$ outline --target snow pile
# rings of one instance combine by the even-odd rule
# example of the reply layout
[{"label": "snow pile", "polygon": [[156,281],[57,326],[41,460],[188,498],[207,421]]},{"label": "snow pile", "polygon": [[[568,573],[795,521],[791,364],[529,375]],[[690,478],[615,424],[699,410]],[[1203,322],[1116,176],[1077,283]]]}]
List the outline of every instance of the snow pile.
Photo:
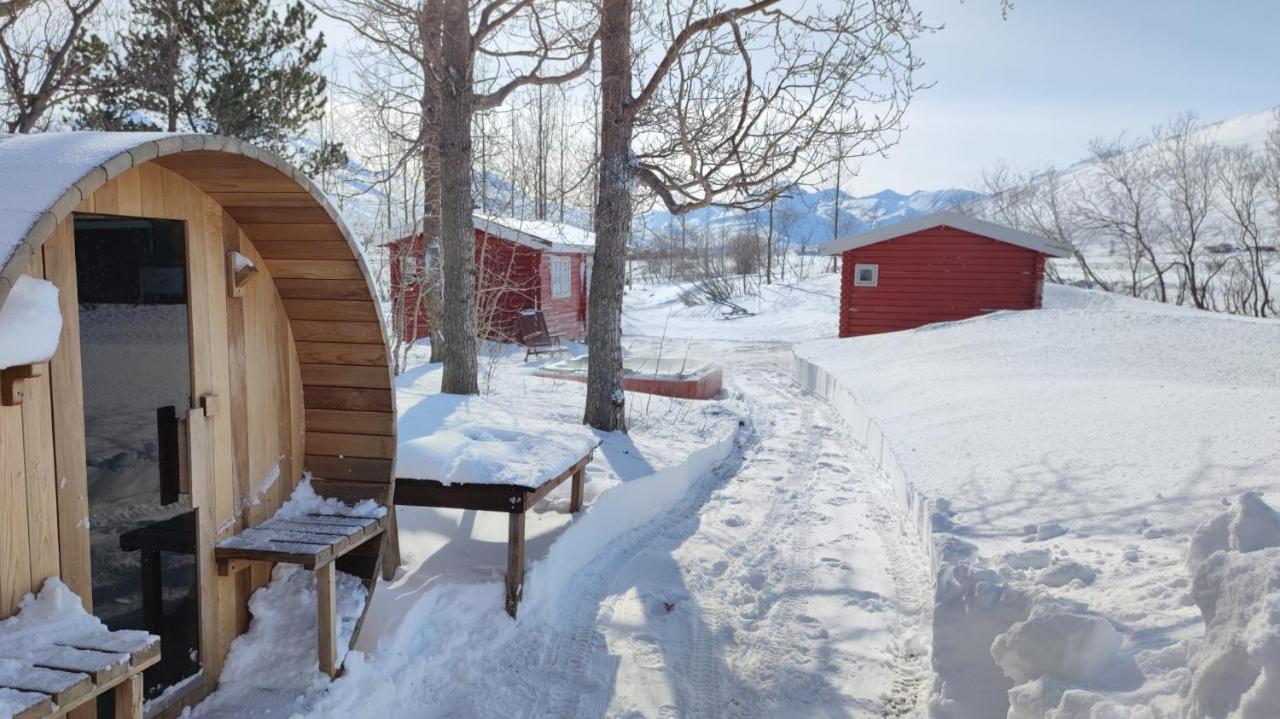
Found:
[{"label": "snow pile", "polygon": [[562,474],[600,444],[600,440],[581,426],[559,426],[546,423],[531,422],[518,428],[479,423],[469,423],[438,429],[426,436],[414,437],[401,428],[396,467],[397,477],[438,480],[446,484],[511,484],[535,489]]},{"label": "snow pile", "polygon": [[107,630],[106,626],[98,619],[84,610],[81,599],[57,577],[49,577],[37,594],[28,594],[20,601],[18,613],[8,619],[0,620],[0,643],[4,645],[6,656],[14,648],[33,647],[71,639],[75,637]]},{"label": "snow pile", "polygon": [[[308,708],[307,691],[319,691],[329,684],[329,678],[319,671],[317,643],[317,599],[315,573],[294,565],[277,564],[268,585],[254,593],[248,603],[252,619],[248,631],[233,641],[216,691],[188,715],[194,717],[244,716],[248,705],[269,715],[274,708],[282,717]],[[358,577],[339,572],[336,576],[337,587],[338,657],[340,663],[346,655],[351,638],[364,607],[366,592]]]},{"label": "snow pile", "polygon": [[[1202,581],[1209,596],[1234,594],[1218,586],[1264,585],[1269,570],[1256,566],[1280,523],[1256,496],[1245,494],[1232,514],[1199,531],[1190,551],[1193,565],[1213,555],[1217,573],[1198,572],[1195,587],[1186,570],[1189,540],[1199,521],[1220,511],[1222,498],[1275,488],[1273,477],[1280,476],[1280,425],[1280,365],[1262,358],[1280,356],[1280,323],[1225,316],[1049,285],[1043,311],[1001,313],[899,333],[809,343],[796,347],[793,374],[804,387],[831,399],[888,475],[896,480],[904,503],[918,502],[922,493],[938,501],[920,524],[937,532],[932,711],[937,717],[1179,717],[1184,702],[1178,689],[1192,672],[1213,687],[1213,673],[1230,666],[1243,691],[1267,692],[1267,642],[1242,641],[1215,663],[1195,651],[1204,629],[1196,606]],[[1266,625],[1270,609],[1255,591],[1247,614]],[[1254,626],[1250,638],[1270,630]]]},{"label": "snow pile", "polygon": [[1244,493],[1229,508],[1199,529],[1192,540],[1188,562],[1194,577],[1191,594],[1206,623],[1205,639],[1190,661],[1190,676],[1182,690],[1188,719],[1215,718],[1249,719],[1280,716],[1280,516],[1255,493]]},{"label": "snow pile", "polygon": [[18,280],[0,308],[0,369],[21,365],[43,362],[51,358],[56,349],[62,326],[62,320],[58,303],[58,290],[51,282],[22,275]]},{"label": "snow pile", "polygon": [[296,486],[288,500],[283,504],[272,517],[285,519],[301,517],[312,514],[327,514],[360,517],[384,517],[388,511],[385,506],[372,499],[362,500],[354,505],[349,505],[333,497],[323,497],[317,494],[311,484],[312,477],[309,472],[304,475],[304,479]]},{"label": "snow pile", "polygon": [[1028,618],[1011,626],[1007,631],[996,637],[989,651],[1005,675],[1015,682],[1022,683],[1047,677],[1074,682],[1087,682],[1096,678],[1101,670],[1114,658],[1123,638],[1105,618],[1066,611],[1052,602],[1041,602],[1034,606]]}]

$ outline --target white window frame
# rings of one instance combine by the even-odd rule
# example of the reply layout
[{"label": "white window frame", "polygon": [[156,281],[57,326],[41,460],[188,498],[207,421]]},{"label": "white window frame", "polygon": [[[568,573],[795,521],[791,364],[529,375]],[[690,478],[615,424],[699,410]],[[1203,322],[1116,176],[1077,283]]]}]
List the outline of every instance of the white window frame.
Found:
[{"label": "white window frame", "polygon": [[563,256],[551,256],[550,263],[551,295],[553,299],[567,298],[572,296],[571,269],[571,262],[569,257]]},{"label": "white window frame", "polygon": [[[865,287],[874,287],[878,286],[878,264],[855,264],[853,275],[853,282],[854,286]],[[865,270],[871,271],[871,276],[869,280],[863,280],[860,275]]]}]

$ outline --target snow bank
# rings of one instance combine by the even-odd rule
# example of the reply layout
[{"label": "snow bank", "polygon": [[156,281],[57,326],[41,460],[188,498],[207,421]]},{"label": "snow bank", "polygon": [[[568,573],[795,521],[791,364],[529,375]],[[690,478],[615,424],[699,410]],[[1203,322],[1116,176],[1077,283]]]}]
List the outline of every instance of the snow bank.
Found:
[{"label": "snow bank", "polygon": [[51,282],[23,275],[19,278],[0,308],[0,369],[21,365],[43,362],[51,358],[56,349],[62,326],[62,320],[58,303],[58,290]]},{"label": "snow bank", "polygon": [[395,476],[409,478],[440,480],[445,484],[513,484],[535,489],[562,474],[600,444],[600,440],[581,426],[563,426],[531,422],[517,428],[477,423],[437,429],[427,436],[411,436],[412,428],[401,428]]},{"label": "snow bank", "polygon": [[1201,527],[1193,537],[1187,560],[1194,577],[1191,594],[1206,623],[1205,638],[1190,662],[1190,676],[1182,689],[1187,719],[1215,718],[1254,719],[1280,716],[1280,516],[1255,493],[1244,493],[1228,509]]},{"label": "snow bank", "polygon": [[683,460],[646,477],[623,484],[598,497],[584,516],[569,527],[553,546],[547,557],[533,566],[526,581],[527,596],[535,600],[521,609],[523,613],[545,619],[565,595],[573,590],[573,577],[598,555],[605,545],[650,522],[679,503],[691,490],[696,482],[709,476],[715,466],[729,458],[739,440],[738,432],[727,431],[713,441],[695,449]]}]

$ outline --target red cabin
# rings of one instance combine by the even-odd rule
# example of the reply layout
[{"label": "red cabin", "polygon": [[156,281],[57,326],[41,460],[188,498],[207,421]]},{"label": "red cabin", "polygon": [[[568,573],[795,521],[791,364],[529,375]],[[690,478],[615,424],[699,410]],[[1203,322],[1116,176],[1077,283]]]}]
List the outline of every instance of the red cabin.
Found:
[{"label": "red cabin", "polygon": [[[504,341],[518,341],[518,315],[521,310],[542,309],[550,333],[562,333],[570,339],[581,340],[586,336],[587,302],[594,234],[576,227],[545,221],[514,219],[475,214],[478,319],[481,331],[487,338]],[[424,256],[423,237],[420,233],[387,243],[390,255],[392,300],[396,329],[402,328],[404,339],[411,341],[430,336],[430,324],[420,301],[420,279]]]},{"label": "red cabin", "polygon": [[839,336],[846,337],[910,329],[934,322],[961,320],[999,310],[1040,308],[1045,257],[1071,257],[1071,250],[1048,239],[953,212],[944,212],[902,222],[826,243],[819,249],[824,255],[842,255],[842,268]]}]

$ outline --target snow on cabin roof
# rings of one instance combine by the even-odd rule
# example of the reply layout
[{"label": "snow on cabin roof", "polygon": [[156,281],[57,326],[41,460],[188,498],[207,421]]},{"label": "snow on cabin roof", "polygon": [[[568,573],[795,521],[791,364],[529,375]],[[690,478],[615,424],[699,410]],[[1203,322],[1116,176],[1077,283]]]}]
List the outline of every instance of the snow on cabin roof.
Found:
[{"label": "snow on cabin roof", "polygon": [[50,133],[15,135],[0,135],[0,268],[7,263],[40,216],[60,200],[69,188],[113,158],[147,142],[178,135],[174,133],[145,132],[54,132]]},{"label": "snow on cabin roof", "polygon": [[1050,239],[979,219],[953,211],[945,211],[881,227],[859,234],[841,238],[825,243],[818,248],[820,254],[833,255],[936,227],[947,226],[1039,252],[1052,257],[1068,257],[1072,255],[1071,249]]},{"label": "snow on cabin roof", "polygon": [[595,245],[595,236],[593,232],[569,225],[542,220],[526,220],[473,213],[474,226],[488,233],[509,241],[534,246],[538,249],[547,249],[564,252],[591,252]]}]

